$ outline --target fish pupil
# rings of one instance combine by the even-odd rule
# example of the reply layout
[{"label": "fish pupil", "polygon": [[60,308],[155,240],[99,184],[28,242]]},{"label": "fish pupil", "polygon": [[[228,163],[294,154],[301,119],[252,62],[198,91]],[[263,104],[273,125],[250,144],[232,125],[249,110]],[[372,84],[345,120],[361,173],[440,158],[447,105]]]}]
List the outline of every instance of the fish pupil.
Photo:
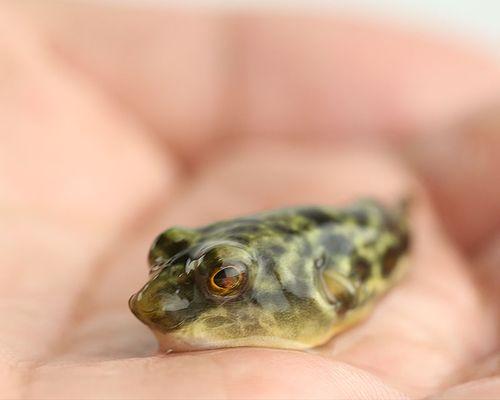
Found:
[{"label": "fish pupil", "polygon": [[233,293],[235,289],[239,287],[243,281],[245,276],[245,271],[241,268],[236,267],[238,266],[229,265],[214,271],[210,280],[211,285],[213,289],[216,293],[225,295],[226,294]]},{"label": "fish pupil", "polygon": [[228,289],[234,286],[238,283],[240,272],[236,268],[232,267],[226,267],[221,270],[215,274],[214,279],[214,283],[221,288]]}]

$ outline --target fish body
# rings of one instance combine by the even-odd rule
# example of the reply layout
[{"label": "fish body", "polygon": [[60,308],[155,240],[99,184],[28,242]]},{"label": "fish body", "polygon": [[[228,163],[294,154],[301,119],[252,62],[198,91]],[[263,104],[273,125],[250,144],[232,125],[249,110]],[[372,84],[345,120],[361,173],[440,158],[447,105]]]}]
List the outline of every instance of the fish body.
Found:
[{"label": "fish body", "polygon": [[144,323],[151,328],[158,338],[162,349],[173,351],[225,347],[256,346],[303,349],[320,345],[366,316],[376,302],[401,276],[408,252],[409,236],[404,206],[389,210],[374,200],[362,200],[342,208],[311,206],[287,208],[219,222],[195,229],[173,227],[160,234],[153,243],[149,254],[150,278],[144,287],[129,300],[131,310]]}]

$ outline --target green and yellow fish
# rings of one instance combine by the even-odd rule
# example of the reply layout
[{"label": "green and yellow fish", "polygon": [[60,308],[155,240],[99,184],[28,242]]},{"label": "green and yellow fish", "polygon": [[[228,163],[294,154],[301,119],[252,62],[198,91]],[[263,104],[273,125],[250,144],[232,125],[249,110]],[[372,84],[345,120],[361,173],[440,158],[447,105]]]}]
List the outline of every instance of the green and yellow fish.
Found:
[{"label": "green and yellow fish", "polygon": [[378,298],[392,286],[401,274],[408,254],[409,237],[405,207],[388,209],[373,200],[362,200],[343,208],[314,206],[287,208],[219,222],[195,229],[173,227],[160,234],[153,243],[149,254],[150,278],[144,287],[130,299],[130,307],[134,314],[156,334],[162,349],[176,351],[225,347],[252,346],[304,349],[320,345],[366,316]]}]

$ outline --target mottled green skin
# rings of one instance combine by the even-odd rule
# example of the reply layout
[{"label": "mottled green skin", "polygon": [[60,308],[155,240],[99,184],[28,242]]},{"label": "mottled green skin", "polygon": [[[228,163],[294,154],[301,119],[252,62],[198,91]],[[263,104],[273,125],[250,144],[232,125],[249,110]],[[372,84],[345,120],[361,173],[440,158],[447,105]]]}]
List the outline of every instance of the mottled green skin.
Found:
[{"label": "mottled green skin", "polygon": [[[152,245],[149,257],[151,272],[150,280],[130,301],[130,306],[135,315],[155,332],[163,349],[181,350],[185,349],[242,346],[262,346],[292,348],[307,348],[322,344],[334,334],[345,329],[367,314],[376,299],[387,290],[401,273],[409,242],[406,221],[406,214],[402,207],[389,211],[374,201],[363,200],[345,208],[316,207],[300,207],[278,210],[216,223],[198,229],[172,228],[161,234]],[[207,287],[209,273],[222,262],[245,264],[248,271],[248,281],[244,290],[237,296],[228,300],[212,295]]]}]

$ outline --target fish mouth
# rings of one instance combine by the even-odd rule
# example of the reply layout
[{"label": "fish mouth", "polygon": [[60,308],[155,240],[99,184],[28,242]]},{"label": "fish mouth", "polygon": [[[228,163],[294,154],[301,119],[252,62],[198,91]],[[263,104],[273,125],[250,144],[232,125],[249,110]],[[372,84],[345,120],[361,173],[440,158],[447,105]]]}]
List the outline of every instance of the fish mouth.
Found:
[{"label": "fish mouth", "polygon": [[128,302],[129,308],[136,318],[140,320],[143,324],[149,325],[147,315],[153,313],[155,309],[148,310],[143,308],[138,304],[140,304],[139,299],[141,295],[141,292],[137,292],[130,297]]},{"label": "fish mouth", "polygon": [[131,311],[139,321],[154,330],[166,331],[168,332],[176,329],[183,325],[184,320],[175,317],[175,310],[167,310],[173,304],[157,299],[155,295],[153,298],[144,293],[144,288],[131,296],[128,303]]},{"label": "fish mouth", "polygon": [[146,284],[130,297],[128,304],[131,311],[142,323],[153,329],[157,329],[163,331],[170,331],[179,327],[189,313],[191,301],[179,287],[177,280],[177,271],[172,272],[171,270],[163,268],[154,272]]}]

